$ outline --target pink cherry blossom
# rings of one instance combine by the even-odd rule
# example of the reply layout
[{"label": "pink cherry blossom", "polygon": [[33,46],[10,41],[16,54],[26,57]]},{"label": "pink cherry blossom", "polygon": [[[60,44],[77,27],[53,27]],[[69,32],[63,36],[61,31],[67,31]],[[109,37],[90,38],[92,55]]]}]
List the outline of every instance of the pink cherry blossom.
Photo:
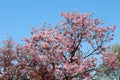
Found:
[{"label": "pink cherry blossom", "polygon": [[[21,45],[16,43],[11,39],[6,41],[5,40],[5,45],[0,47],[0,68],[1,76],[3,80],[22,80],[26,79],[33,80],[90,80],[94,77],[94,73],[97,74],[98,72],[98,66],[102,64],[98,61],[104,61],[107,65],[106,67],[113,70],[116,70],[120,64],[120,63],[117,59],[118,53],[107,52],[108,47],[105,47],[104,44],[109,42],[114,39],[113,38],[113,33],[116,27],[117,26],[111,27],[110,26],[104,27],[102,26],[103,22],[97,18],[98,19],[95,18],[91,19],[90,15],[86,13],[82,14],[78,12],[71,12],[73,13],[67,12],[62,12],[61,15],[64,19],[64,21],[60,22],[53,28],[47,28],[52,26],[47,24],[46,22],[42,27],[44,28],[32,28],[31,33],[32,34],[30,38],[24,38],[24,40],[22,40],[26,43]],[[103,58],[96,58],[96,56],[100,56]]]}]

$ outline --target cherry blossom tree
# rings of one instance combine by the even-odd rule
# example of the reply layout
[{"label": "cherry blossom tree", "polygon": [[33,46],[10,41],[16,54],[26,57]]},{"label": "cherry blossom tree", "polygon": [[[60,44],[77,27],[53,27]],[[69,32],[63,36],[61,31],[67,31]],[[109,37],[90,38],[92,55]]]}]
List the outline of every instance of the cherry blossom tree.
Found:
[{"label": "cherry blossom tree", "polygon": [[97,18],[91,18],[91,14],[86,14],[88,13],[81,14],[77,12],[71,12],[73,13],[66,12],[62,12],[61,15],[64,19],[64,20],[60,22],[53,28],[47,28],[50,26],[46,24],[41,27],[36,29],[32,28],[31,30],[31,34],[32,34],[30,38],[24,38],[24,40],[25,44],[21,46],[17,44],[13,47],[6,47],[9,45],[13,46],[13,41],[10,41],[5,47],[1,47],[0,52],[1,56],[0,59],[1,75],[4,80],[27,80],[25,79],[32,80],[81,80],[85,79],[89,80],[93,79],[95,75],[101,73],[99,69],[98,68],[99,65],[102,65],[102,63],[98,62],[103,60],[107,65],[108,70],[109,69],[116,70],[119,65],[119,61],[116,60],[118,53],[107,52],[105,51],[109,48],[108,47],[104,45],[112,40],[113,40],[113,33],[116,27],[116,26],[111,27],[109,26],[104,27],[102,26],[103,22]]}]

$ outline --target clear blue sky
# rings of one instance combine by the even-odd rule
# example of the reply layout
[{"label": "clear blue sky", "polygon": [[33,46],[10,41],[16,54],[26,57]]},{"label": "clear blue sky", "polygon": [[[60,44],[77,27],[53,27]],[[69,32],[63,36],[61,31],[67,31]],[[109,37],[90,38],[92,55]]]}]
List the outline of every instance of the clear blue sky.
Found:
[{"label": "clear blue sky", "polygon": [[33,27],[37,27],[43,24],[45,21],[54,25],[57,24],[55,23],[61,19],[60,12],[65,11],[69,11],[71,12],[77,9],[78,11],[82,13],[86,12],[91,13],[91,12],[95,12],[94,18],[95,17],[97,17],[104,21],[106,24],[104,25],[112,25],[117,24],[117,29],[115,33],[114,41],[111,43],[115,43],[119,42],[120,44],[120,0],[0,0],[0,41],[6,39],[6,33],[7,33],[11,36],[13,36],[13,39],[19,43],[21,40],[22,39],[27,36],[30,36],[30,28]]}]

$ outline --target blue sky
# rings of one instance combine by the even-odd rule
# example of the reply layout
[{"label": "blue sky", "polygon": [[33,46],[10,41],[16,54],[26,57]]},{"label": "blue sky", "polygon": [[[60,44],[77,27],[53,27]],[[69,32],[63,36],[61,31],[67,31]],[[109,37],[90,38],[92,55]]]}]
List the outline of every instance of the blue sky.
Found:
[{"label": "blue sky", "polygon": [[95,12],[94,17],[97,17],[104,21],[105,25],[112,25],[116,24],[118,26],[115,32],[115,35],[114,40],[111,44],[119,43],[120,41],[120,0],[0,0],[0,41],[5,40],[6,38],[6,33],[7,33],[11,36],[12,36],[14,40],[18,43],[20,43],[23,38],[27,36],[29,37],[30,35],[30,28],[33,27],[37,27],[41,25],[45,22],[51,23],[51,24],[55,25],[57,22],[58,21],[62,19],[60,15],[60,12],[66,11],[65,12],[69,11],[71,12],[77,10],[81,13],[89,12],[87,13]]}]

